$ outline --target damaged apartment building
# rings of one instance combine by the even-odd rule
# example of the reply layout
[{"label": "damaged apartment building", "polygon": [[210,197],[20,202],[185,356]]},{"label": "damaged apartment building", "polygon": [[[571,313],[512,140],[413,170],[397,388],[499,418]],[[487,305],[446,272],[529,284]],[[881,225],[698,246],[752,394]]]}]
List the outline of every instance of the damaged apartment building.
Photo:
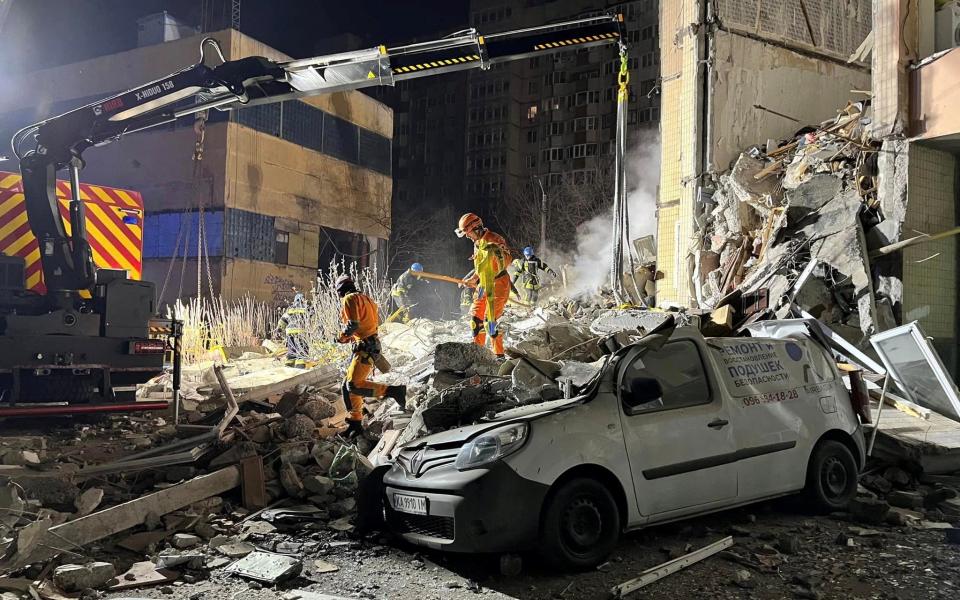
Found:
[{"label": "damaged apartment building", "polygon": [[[324,269],[336,255],[357,256],[362,264],[384,266],[390,225],[392,182],[391,175],[392,111],[383,104],[355,90],[228,112],[211,110],[203,126],[192,117],[181,118],[176,123],[126,137],[121,142],[90,150],[81,181],[131,189],[142,195],[146,212],[142,217],[143,278],[155,282],[161,304],[195,295],[199,284],[201,294],[233,299],[251,295],[258,300],[283,304],[292,297],[292,288],[309,289],[315,285],[318,268]],[[18,128],[198,62],[201,42],[205,34],[220,41],[226,60],[258,55],[282,61],[290,57],[232,28],[200,35],[165,12],[141,18],[138,48],[16,76],[9,86],[19,92],[0,99],[0,130],[7,138]]]},{"label": "damaged apartment building", "polygon": [[954,15],[953,29],[960,27],[960,6],[940,0],[683,0],[663,5],[661,13],[662,162],[658,207],[658,266],[666,276],[658,284],[658,304],[712,309],[732,302],[746,314],[814,315],[852,343],[865,346],[868,335],[916,320],[932,341],[949,372],[958,372],[956,236],[960,118],[955,109],[960,98],[956,83],[960,67],[960,40],[945,34]]}]

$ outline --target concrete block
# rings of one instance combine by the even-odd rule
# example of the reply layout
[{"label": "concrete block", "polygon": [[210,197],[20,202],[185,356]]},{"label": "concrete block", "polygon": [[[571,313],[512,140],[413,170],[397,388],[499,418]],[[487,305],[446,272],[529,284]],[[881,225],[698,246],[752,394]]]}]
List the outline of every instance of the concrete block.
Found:
[{"label": "concrete block", "polygon": [[58,567],[54,570],[53,577],[54,582],[61,591],[68,592],[75,592],[87,589],[96,589],[104,587],[116,574],[114,565],[106,562],[94,562],[84,565],[69,564]]}]

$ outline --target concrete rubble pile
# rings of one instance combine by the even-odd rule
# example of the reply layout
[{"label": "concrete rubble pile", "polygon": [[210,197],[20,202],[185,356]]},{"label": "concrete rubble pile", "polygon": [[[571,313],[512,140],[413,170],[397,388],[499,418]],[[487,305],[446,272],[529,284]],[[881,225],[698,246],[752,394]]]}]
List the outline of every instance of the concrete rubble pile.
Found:
[{"label": "concrete rubble pile", "polygon": [[[0,527],[4,549],[0,563],[0,585],[10,597],[55,599],[99,597],[98,593],[150,586],[183,585],[214,577],[236,576],[269,584],[300,574],[303,556],[350,543],[347,538],[357,526],[357,492],[372,467],[357,447],[341,438],[345,410],[339,390],[340,372],[335,364],[310,370],[288,369],[261,355],[218,366],[203,365],[185,369],[187,395],[179,427],[163,418],[127,415],[108,417],[102,422],[2,439],[0,478]],[[161,394],[162,381],[143,390],[144,394]]]},{"label": "concrete rubble pile", "polygon": [[868,103],[850,103],[835,119],[798,131],[793,138],[750,148],[739,157],[729,172],[716,178],[712,195],[702,219],[700,242],[696,249],[694,286],[701,308],[731,307],[727,335],[760,318],[800,316],[799,311],[808,312],[853,343],[862,346],[869,335],[894,325],[901,293],[898,281],[876,276],[870,252],[896,239],[902,214],[889,206],[878,188],[878,144],[869,138],[865,126],[871,121]]},{"label": "concrete rubble pile", "polygon": [[[178,425],[169,417],[126,415],[20,437],[4,437],[0,446],[0,523],[5,549],[0,564],[0,579],[17,582],[7,593],[24,598],[98,597],[99,593],[141,587],[178,585],[234,575],[263,583],[275,583],[300,572],[304,558],[350,542],[347,536],[366,527],[358,503],[364,478],[398,446],[428,433],[479,420],[501,410],[576,394],[600,369],[601,342],[613,332],[635,337],[662,321],[666,315],[615,309],[612,299],[591,301],[554,300],[534,311],[512,312],[504,322],[510,342],[509,359],[499,363],[488,350],[471,343],[465,322],[416,319],[407,324],[386,323],[381,332],[384,350],[395,368],[377,379],[411,386],[404,407],[392,399],[368,399],[364,418],[365,436],[348,441],[341,437],[347,410],[340,391],[343,365],[332,364],[306,370],[283,367],[275,357],[255,349],[225,353],[226,362],[185,366]],[[167,374],[144,386],[137,395],[146,400],[169,398]]]},{"label": "concrete rubble pile", "polygon": [[365,421],[368,436],[381,438],[375,452],[382,460],[393,449],[427,434],[478,421],[511,408],[573,396],[599,371],[603,354],[602,341],[613,335],[623,335],[622,344],[663,323],[668,313],[639,310],[616,309],[612,299],[599,298],[589,301],[555,298],[535,310],[519,312],[511,308],[503,322],[507,337],[507,360],[498,362],[490,351],[470,342],[466,324],[458,321],[434,322],[418,319],[406,324],[390,324],[382,338],[385,353],[390,357],[410,355],[410,360],[401,360],[398,367],[379,379],[392,382],[402,381],[411,388],[404,408],[389,399],[367,407],[371,414]]}]

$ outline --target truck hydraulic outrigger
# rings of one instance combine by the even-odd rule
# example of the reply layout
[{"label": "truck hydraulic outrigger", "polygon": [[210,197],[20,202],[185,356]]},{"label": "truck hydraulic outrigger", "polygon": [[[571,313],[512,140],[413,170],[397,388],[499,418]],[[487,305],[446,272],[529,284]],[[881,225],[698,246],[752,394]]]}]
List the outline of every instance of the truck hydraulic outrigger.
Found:
[{"label": "truck hydraulic outrigger", "polygon": [[[180,71],[19,130],[12,139],[13,152],[20,161],[29,224],[40,245],[42,270],[48,292],[46,297],[31,297],[18,290],[0,289],[0,391],[0,417],[4,402],[22,402],[25,379],[38,384],[37,373],[47,375],[58,369],[66,375],[94,375],[87,385],[102,398],[111,397],[110,381],[123,371],[126,381],[143,380],[160,366],[155,357],[151,361],[131,359],[134,349],[147,338],[147,325],[154,312],[154,284],[127,280],[123,272],[95,269],[85,234],[84,206],[79,197],[79,178],[84,150],[212,108],[223,111],[334,92],[386,85],[413,78],[478,68],[486,69],[494,64],[560,51],[621,42],[622,15],[609,14],[487,35],[470,29],[436,40],[389,48],[384,46],[299,60],[277,61],[255,56],[226,61],[217,40],[206,38],[201,42],[199,62]],[[54,190],[58,170],[69,169],[73,197],[69,203],[72,231],[67,235]],[[48,394],[56,387],[40,384],[30,396]],[[219,63],[209,66],[213,53]],[[22,149],[32,139],[33,148]]]}]

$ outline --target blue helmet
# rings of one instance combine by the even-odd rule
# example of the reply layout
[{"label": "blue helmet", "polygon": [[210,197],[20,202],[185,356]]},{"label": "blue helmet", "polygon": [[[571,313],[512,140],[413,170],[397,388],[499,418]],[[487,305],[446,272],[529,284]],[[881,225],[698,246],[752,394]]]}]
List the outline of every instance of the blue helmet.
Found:
[{"label": "blue helmet", "polygon": [[423,272],[423,267],[421,263],[417,262],[416,262],[411,265],[410,270],[415,273],[419,273]]},{"label": "blue helmet", "polygon": [[523,255],[528,259],[534,256],[534,249],[532,246],[528,246],[523,249]]}]

